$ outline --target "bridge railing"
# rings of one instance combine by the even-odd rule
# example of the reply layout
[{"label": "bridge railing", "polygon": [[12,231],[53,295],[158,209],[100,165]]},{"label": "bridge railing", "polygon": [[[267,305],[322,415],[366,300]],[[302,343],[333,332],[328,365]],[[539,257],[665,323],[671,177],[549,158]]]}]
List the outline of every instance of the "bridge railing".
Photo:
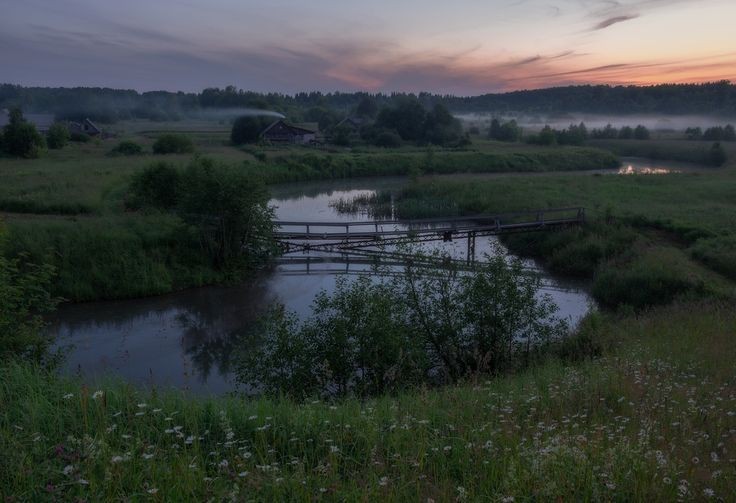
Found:
[{"label": "bridge railing", "polygon": [[404,220],[385,220],[329,222],[307,221],[275,221],[275,237],[314,238],[328,239],[332,237],[342,239],[354,236],[389,236],[404,235],[413,231],[457,232],[482,229],[489,230],[495,228],[499,230],[508,230],[516,228],[577,223],[582,223],[585,219],[585,210],[581,207],[570,207],[539,210],[514,212],[491,215],[481,215],[435,218]]}]

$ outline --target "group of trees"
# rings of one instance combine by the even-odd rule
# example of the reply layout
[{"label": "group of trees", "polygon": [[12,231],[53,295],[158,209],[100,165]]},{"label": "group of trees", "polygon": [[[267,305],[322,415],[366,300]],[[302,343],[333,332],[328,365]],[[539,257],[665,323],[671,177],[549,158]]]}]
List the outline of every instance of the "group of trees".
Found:
[{"label": "group of trees", "polygon": [[688,128],[686,132],[687,139],[694,140],[714,141],[718,142],[722,141],[731,142],[736,141],[736,130],[733,125],[729,124],[724,127],[719,126],[706,129],[704,133],[700,127]]},{"label": "group of trees", "polygon": [[54,113],[61,119],[78,121],[88,117],[95,121],[105,123],[135,118],[155,120],[176,120],[184,116],[196,115],[211,109],[238,108],[251,108],[276,111],[300,121],[314,121],[305,117],[309,110],[321,109],[342,116],[355,113],[367,97],[375,105],[374,116],[381,107],[394,107],[407,98],[416,100],[429,110],[439,103],[454,112],[497,112],[550,113],[573,112],[628,114],[635,113],[736,115],[736,86],[724,81],[705,84],[662,85],[645,87],[631,86],[573,86],[466,97],[426,93],[412,94],[397,93],[389,94],[304,92],[293,95],[278,93],[258,93],[239,89],[233,86],[206,89],[199,93],[167,92],[162,91],[141,93],[131,90],[119,90],[103,88],[30,88],[7,84],[0,85],[0,108],[20,107],[46,113]]},{"label": "group of trees", "polygon": [[20,109],[14,108],[9,113],[9,122],[0,132],[0,151],[13,157],[30,158],[37,158],[46,147],[53,149],[60,149],[66,146],[72,137],[66,125],[60,122],[56,122],[50,126],[48,133],[45,137],[39,133],[35,125],[25,120]]},{"label": "group of trees", "polygon": [[269,254],[271,250],[270,239],[272,228],[272,210],[268,206],[268,192],[263,182],[246,174],[234,167],[222,165],[204,157],[193,160],[184,171],[164,162],[155,163],[134,176],[126,200],[126,205],[129,209],[167,212],[177,215],[183,223],[182,234],[191,237],[191,241],[211,262],[213,267],[220,269],[238,265],[249,265]]},{"label": "group of trees", "polygon": [[590,134],[590,137],[594,139],[625,139],[648,140],[651,136],[648,128],[642,125],[637,125],[634,129],[630,126],[624,126],[619,129],[614,127],[610,123],[602,129],[593,129]]},{"label": "group of trees", "polygon": [[451,146],[461,144],[468,140],[463,135],[462,126],[459,120],[454,117],[444,105],[436,104],[431,110],[427,111],[420,101],[414,98],[400,99],[395,105],[381,108],[374,123],[363,128],[361,132],[363,139],[379,146],[393,146],[398,140],[412,143]]}]

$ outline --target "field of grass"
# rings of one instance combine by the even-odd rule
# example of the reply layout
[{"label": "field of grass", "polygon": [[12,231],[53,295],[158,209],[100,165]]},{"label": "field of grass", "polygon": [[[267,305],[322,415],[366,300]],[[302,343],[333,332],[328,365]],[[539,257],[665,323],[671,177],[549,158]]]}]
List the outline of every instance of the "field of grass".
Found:
[{"label": "field of grass", "polygon": [[554,358],[521,374],[457,386],[360,401],[295,403],[285,400],[223,398],[201,399],[166,390],[142,391],[114,380],[90,389],[73,379],[59,379],[22,365],[8,364],[0,369],[0,479],[0,492],[8,501],[50,499],[75,500],[145,499],[166,501],[215,499],[299,500],[476,501],[560,500],[671,501],[682,499],[732,499],[736,480],[736,392],[733,371],[736,314],[729,305],[695,304],[663,307],[638,317],[594,316],[582,329],[588,343],[605,349],[603,358],[572,361]]},{"label": "field of grass", "polygon": [[508,237],[505,242],[517,253],[540,258],[555,272],[594,279],[594,295],[604,305],[615,307],[625,304],[641,307],[655,303],[669,303],[673,297],[710,295],[733,299],[736,295],[736,263],[732,247],[735,233],[732,222],[736,211],[736,163],[732,161],[727,167],[707,172],[661,175],[612,176],[588,175],[570,177],[551,174],[532,177],[501,177],[490,180],[441,180],[425,179],[402,190],[394,202],[398,215],[405,218],[417,218],[449,214],[478,214],[560,207],[585,206],[589,223],[582,228],[548,233],[521,234]]},{"label": "field of grass", "polygon": [[[201,259],[186,251],[171,219],[125,211],[124,201],[132,175],[155,161],[165,161],[183,169],[191,160],[191,155],[153,155],[151,148],[156,138],[164,131],[185,132],[194,139],[197,155],[235,166],[270,183],[371,176],[403,175],[429,173],[530,171],[596,169],[618,166],[618,159],[608,152],[587,148],[547,148],[482,141],[468,150],[446,150],[407,146],[389,151],[372,147],[349,149],[318,149],[307,147],[234,147],[229,144],[229,128],[215,122],[153,123],[136,120],[113,127],[119,137],[71,144],[61,150],[51,150],[35,160],[0,158],[0,219],[8,227],[9,239],[4,253],[14,256],[26,252],[34,260],[46,260],[59,270],[56,294],[73,301],[130,297],[156,294],[222,280],[222,275],[203,264]],[[144,155],[110,156],[110,151],[123,139],[133,140],[143,147]]]},{"label": "field of grass", "polygon": [[[587,140],[586,145],[611,151],[621,156],[641,157],[655,159],[674,160],[709,165],[710,161],[709,152],[714,142],[702,141],[691,141],[680,139],[670,139],[662,138],[642,141],[638,140]],[[736,143],[730,142],[721,143],[729,157],[736,157]]]}]

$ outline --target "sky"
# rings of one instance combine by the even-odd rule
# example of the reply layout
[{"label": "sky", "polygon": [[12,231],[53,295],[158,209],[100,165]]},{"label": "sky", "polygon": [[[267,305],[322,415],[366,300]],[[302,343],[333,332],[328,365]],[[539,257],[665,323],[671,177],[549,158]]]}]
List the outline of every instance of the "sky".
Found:
[{"label": "sky", "polygon": [[206,87],[231,85],[260,92],[338,91],[429,92],[470,95],[573,84],[627,84],[646,85],[667,82],[699,82],[736,79],[736,0],[345,0],[123,0],[0,0],[0,82],[39,86],[100,86],[140,90],[198,91]]}]

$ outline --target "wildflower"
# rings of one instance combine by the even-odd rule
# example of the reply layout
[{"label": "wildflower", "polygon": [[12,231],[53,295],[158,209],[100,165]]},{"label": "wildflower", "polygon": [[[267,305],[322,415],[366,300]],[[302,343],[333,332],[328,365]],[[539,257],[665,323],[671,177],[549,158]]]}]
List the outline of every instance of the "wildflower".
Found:
[{"label": "wildflower", "polygon": [[125,459],[121,456],[114,456],[111,458],[111,462],[114,463],[118,463],[123,461]]},{"label": "wildflower", "polygon": [[136,407],[141,408],[146,408],[148,405],[145,403],[140,403],[136,405],[138,406]]},{"label": "wildflower", "polygon": [[333,453],[337,453],[341,450],[336,446],[332,445],[331,447],[330,445],[330,452]]},{"label": "wildflower", "polygon": [[444,446],[443,450],[446,452],[449,452],[452,448],[452,447],[448,445],[449,446]]},{"label": "wildflower", "polygon": [[692,460],[691,460],[693,464],[699,464],[700,461],[698,457],[693,457]]},{"label": "wildflower", "polygon": [[384,476],[379,479],[379,486],[385,486],[387,485],[389,481],[388,477]]},{"label": "wildflower", "polygon": [[223,459],[219,464],[218,466],[223,469],[224,469],[228,468],[229,464],[229,462],[225,459]]},{"label": "wildflower", "polygon": [[246,477],[249,473],[248,471],[245,471],[238,473],[238,476],[242,478],[242,477]]},{"label": "wildflower", "polygon": [[515,500],[514,496],[505,496],[507,497],[503,497],[501,500],[502,503],[513,503]]},{"label": "wildflower", "polygon": [[158,491],[158,489],[156,488],[151,488],[147,490],[148,493],[153,495],[157,493]]},{"label": "wildflower", "polygon": [[158,408],[154,409],[153,408],[153,413],[158,413],[162,411],[162,409]]},{"label": "wildflower", "polygon": [[148,460],[154,457],[154,454],[151,454],[145,453],[142,455],[143,459],[144,459]]},{"label": "wildflower", "polygon": [[80,478],[77,482],[81,485],[89,485],[89,482],[87,480]]},{"label": "wildflower", "polygon": [[252,415],[248,417],[248,420],[255,420],[259,417],[256,415]]},{"label": "wildflower", "polygon": [[74,466],[72,465],[66,465],[62,471],[63,474],[67,476],[71,474],[74,470]]},{"label": "wildflower", "polygon": [[185,440],[185,444],[190,445],[193,443],[194,437],[192,436],[188,436]]},{"label": "wildflower", "polygon": [[140,412],[136,412],[135,415],[136,416],[142,416],[146,413],[141,411]]},{"label": "wildflower", "polygon": [[102,397],[104,394],[105,393],[101,390],[97,390],[99,391],[95,391],[92,395],[92,399],[95,400]]},{"label": "wildflower", "polygon": [[663,479],[663,483],[670,485],[672,482],[671,478],[667,477],[664,477]]},{"label": "wildflower", "polygon": [[68,400],[74,397],[73,393],[68,393],[63,396],[63,399]]},{"label": "wildflower", "polygon": [[715,493],[713,489],[709,488],[705,488],[703,491],[703,495],[709,498],[710,498],[714,497]]}]

